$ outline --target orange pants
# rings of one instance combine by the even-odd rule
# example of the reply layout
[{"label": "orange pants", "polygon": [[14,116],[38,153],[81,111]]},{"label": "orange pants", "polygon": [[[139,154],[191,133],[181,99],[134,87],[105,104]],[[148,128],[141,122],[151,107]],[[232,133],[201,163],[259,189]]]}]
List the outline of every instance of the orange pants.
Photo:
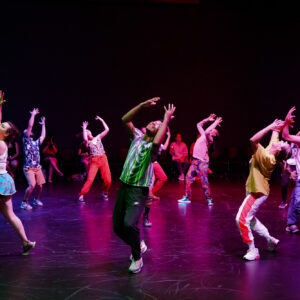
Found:
[{"label": "orange pants", "polygon": [[93,183],[95,178],[99,168],[100,170],[101,176],[103,180],[103,189],[106,194],[107,194],[111,184],[111,175],[107,158],[107,157],[104,153],[104,155],[92,157],[91,159],[91,163],[89,169],[87,179],[81,190],[80,195],[84,195],[88,193]]}]

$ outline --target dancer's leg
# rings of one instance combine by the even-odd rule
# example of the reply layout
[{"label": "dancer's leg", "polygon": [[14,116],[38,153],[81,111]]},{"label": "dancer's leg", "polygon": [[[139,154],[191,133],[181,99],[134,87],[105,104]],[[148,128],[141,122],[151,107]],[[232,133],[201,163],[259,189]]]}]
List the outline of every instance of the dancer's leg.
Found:
[{"label": "dancer's leg", "polygon": [[164,171],[161,166],[158,162],[154,162],[156,163],[153,163],[153,167],[155,178],[157,179],[155,184],[152,189],[152,194],[155,194],[158,190],[162,188],[167,179],[167,177]]},{"label": "dancer's leg", "polygon": [[99,165],[101,176],[103,180],[103,189],[105,194],[109,194],[108,193],[111,183],[111,174],[107,157],[106,155],[102,155],[99,159]]},{"label": "dancer's leg", "polygon": [[87,179],[82,188],[80,192],[80,195],[84,195],[88,193],[90,189],[92,184],[93,184],[95,178],[98,171],[98,165],[95,159],[93,158],[92,157],[92,162],[90,166]]}]

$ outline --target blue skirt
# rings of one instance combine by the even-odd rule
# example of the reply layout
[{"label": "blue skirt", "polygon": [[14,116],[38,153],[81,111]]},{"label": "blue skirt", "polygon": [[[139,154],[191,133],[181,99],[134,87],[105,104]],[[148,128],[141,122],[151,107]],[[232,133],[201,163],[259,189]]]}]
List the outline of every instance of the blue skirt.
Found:
[{"label": "blue skirt", "polygon": [[7,173],[3,174],[0,174],[0,195],[5,196],[10,196],[16,193],[15,184],[13,178]]}]

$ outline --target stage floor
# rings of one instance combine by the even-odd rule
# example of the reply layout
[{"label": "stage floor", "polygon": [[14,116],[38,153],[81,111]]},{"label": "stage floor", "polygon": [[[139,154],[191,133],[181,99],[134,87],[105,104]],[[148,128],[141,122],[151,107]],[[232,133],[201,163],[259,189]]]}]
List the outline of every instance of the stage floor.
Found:
[{"label": "stage floor", "polygon": [[153,224],[152,228],[141,228],[141,235],[150,249],[143,255],[144,267],[140,274],[133,275],[128,273],[130,248],[114,235],[112,228],[112,211],[119,183],[113,183],[109,201],[102,200],[100,196],[100,183],[96,181],[86,199],[87,205],[79,205],[76,201],[82,183],[55,183],[45,185],[42,199],[46,206],[30,211],[20,211],[19,206],[23,196],[25,186],[18,186],[18,191],[13,200],[16,214],[22,219],[29,238],[37,241],[36,247],[27,258],[20,255],[21,246],[18,237],[4,219],[0,216],[0,299],[66,299],[78,300],[99,299],[233,299],[237,300],[286,299],[291,300],[300,299],[300,236],[287,233],[285,229],[287,209],[283,210],[277,209],[280,202],[280,186],[274,185],[267,203],[259,210],[258,217],[281,242],[275,254],[268,252],[266,242],[256,235],[256,245],[260,250],[261,260],[247,263],[241,259],[247,250],[241,239],[235,223],[235,216],[245,194],[243,183],[225,181],[212,183],[212,190],[215,204],[211,208],[206,205],[200,183],[195,183],[193,187],[193,201],[189,204],[178,204],[177,199],[181,198],[185,188],[182,182],[167,182],[160,192],[161,201],[154,203],[150,213],[150,219]]}]

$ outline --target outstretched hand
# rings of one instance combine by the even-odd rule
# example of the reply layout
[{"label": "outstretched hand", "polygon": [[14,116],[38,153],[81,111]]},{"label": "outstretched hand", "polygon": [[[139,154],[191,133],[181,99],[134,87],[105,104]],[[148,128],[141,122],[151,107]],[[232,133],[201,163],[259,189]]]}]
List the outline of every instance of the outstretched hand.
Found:
[{"label": "outstretched hand", "polygon": [[1,105],[7,101],[5,100],[4,99],[4,95],[5,95],[3,91],[1,89],[0,91],[0,105]]},{"label": "outstretched hand", "polygon": [[217,126],[220,126],[221,122],[223,121],[222,118],[223,117],[217,117],[216,122],[217,122]]},{"label": "outstretched hand", "polygon": [[288,113],[285,119],[285,123],[287,124],[291,127],[293,127],[293,125],[292,125],[294,122],[295,115],[293,115],[293,113],[296,109],[295,105],[294,107],[291,108]]},{"label": "outstretched hand", "polygon": [[168,107],[165,107],[164,105],[165,113],[164,118],[169,121],[175,117],[173,115],[176,109],[176,107],[172,104],[168,104]]},{"label": "outstretched hand", "polygon": [[95,118],[95,120],[98,120],[102,122],[104,120],[102,118],[97,115]]},{"label": "outstretched hand", "polygon": [[87,128],[88,124],[87,120],[86,122],[85,120],[82,124],[82,129],[86,130],[85,129]]},{"label": "outstretched hand", "polygon": [[210,120],[211,122],[215,120],[216,116],[216,114],[210,114],[211,115],[207,118],[209,122]]},{"label": "outstretched hand", "polygon": [[281,120],[275,119],[273,123],[270,124],[270,129],[273,131],[280,132],[282,129],[284,125],[284,122]]},{"label": "outstretched hand", "polygon": [[156,102],[160,100],[160,97],[156,97],[152,98],[148,100],[147,100],[144,102],[142,102],[143,107],[147,107],[156,105]]},{"label": "outstretched hand", "polygon": [[34,108],[30,113],[30,114],[35,116],[35,115],[39,114],[39,109],[38,108]]},{"label": "outstretched hand", "polygon": [[39,124],[41,125],[45,125],[45,120],[47,119],[43,116],[42,116],[40,121]]}]

